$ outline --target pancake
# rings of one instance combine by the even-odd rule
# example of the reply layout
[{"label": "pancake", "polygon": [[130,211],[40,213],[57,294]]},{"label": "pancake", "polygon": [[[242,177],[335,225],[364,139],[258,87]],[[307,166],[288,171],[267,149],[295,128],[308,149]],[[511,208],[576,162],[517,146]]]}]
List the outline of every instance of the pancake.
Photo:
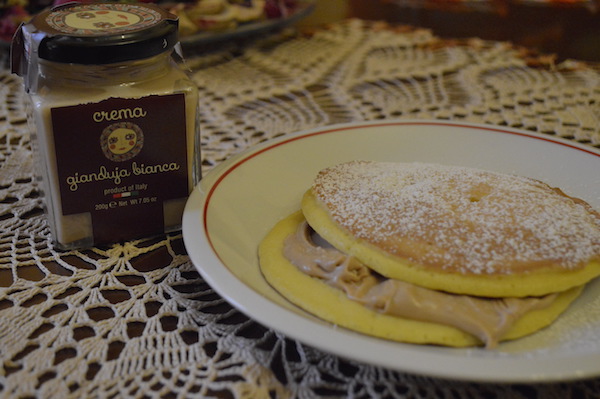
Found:
[{"label": "pancake", "polygon": [[600,274],[600,214],[583,200],[570,197],[558,189],[536,180],[470,168],[417,163],[385,163],[354,161],[322,170],[303,197],[300,211],[279,222],[263,240],[259,248],[260,268],[267,281],[288,300],[309,312],[330,322],[362,333],[403,342],[457,346],[484,345],[491,349],[501,341],[523,337],[550,325],[580,295],[586,283]]},{"label": "pancake", "polygon": [[499,337],[487,342],[473,333],[469,333],[460,328],[435,322],[412,319],[383,314],[349,298],[342,290],[330,286],[321,280],[304,273],[283,255],[283,249],[286,238],[295,233],[301,224],[305,220],[301,212],[296,212],[278,223],[268,234],[261,243],[259,249],[260,267],[265,278],[277,291],[291,302],[308,312],[335,325],[372,336],[401,342],[419,344],[431,344],[455,347],[479,346],[484,344],[490,348],[494,347],[497,342],[519,338],[533,333],[551,324],[582,292],[583,287],[576,287],[556,295],[546,307],[529,311],[521,317],[505,332]]},{"label": "pancake", "polygon": [[538,296],[582,285],[600,274],[600,215],[582,200],[570,197],[559,190],[532,179],[469,168],[416,163],[382,163],[358,161],[337,165],[320,172],[302,202],[302,211],[308,222],[321,236],[341,251],[355,257],[384,276],[410,282],[424,287],[456,293],[491,297]]}]

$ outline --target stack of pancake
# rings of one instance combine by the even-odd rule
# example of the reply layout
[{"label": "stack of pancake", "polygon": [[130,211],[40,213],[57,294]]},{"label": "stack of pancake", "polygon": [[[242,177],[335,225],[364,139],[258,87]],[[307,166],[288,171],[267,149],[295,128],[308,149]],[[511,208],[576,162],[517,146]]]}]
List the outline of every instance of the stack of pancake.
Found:
[{"label": "stack of pancake", "polygon": [[502,341],[522,337],[548,326],[579,296],[585,284],[600,274],[600,214],[585,202],[537,180],[471,168],[421,163],[396,163],[353,161],[321,170],[302,199],[301,210],[280,221],[261,242],[259,250],[260,266],[267,281],[288,300],[320,318],[355,331],[396,341],[461,347],[483,345],[491,349]]}]

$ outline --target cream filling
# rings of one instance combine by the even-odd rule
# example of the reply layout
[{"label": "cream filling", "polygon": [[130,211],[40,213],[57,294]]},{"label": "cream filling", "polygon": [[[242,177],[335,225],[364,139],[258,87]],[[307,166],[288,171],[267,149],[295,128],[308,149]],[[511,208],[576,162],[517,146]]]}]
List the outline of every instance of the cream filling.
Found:
[{"label": "cream filling", "polygon": [[314,233],[307,223],[303,222],[295,233],[286,238],[284,243],[283,254],[289,261],[305,274],[321,279],[330,286],[343,291],[349,299],[358,302],[379,313],[399,317],[451,326],[478,337],[488,349],[496,347],[501,338],[505,335],[519,318],[529,311],[546,308],[556,299],[557,295],[552,294],[541,297],[491,299],[465,295],[458,295],[429,289],[394,279],[389,279],[379,275],[354,258],[344,254],[331,246]]}]

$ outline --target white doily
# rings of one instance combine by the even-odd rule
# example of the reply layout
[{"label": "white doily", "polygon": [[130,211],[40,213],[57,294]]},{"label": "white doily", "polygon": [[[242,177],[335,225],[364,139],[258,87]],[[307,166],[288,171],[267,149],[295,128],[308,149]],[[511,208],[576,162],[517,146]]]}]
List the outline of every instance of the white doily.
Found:
[{"label": "white doily", "polygon": [[[0,241],[0,396],[14,398],[150,397],[287,398],[344,397],[419,398],[525,398],[535,395],[546,398],[595,397],[600,390],[600,380],[546,385],[498,385],[455,382],[403,374],[337,358],[295,342],[248,319],[217,295],[200,277],[187,257],[179,234],[81,251],[62,252],[53,248],[34,181],[21,82],[5,69],[0,74]],[[287,34],[244,48],[231,47],[204,55],[188,55],[187,64],[201,92],[201,116],[204,171],[252,145],[283,134],[334,123],[391,118],[463,120],[528,129],[600,146],[600,67],[571,62],[554,65],[551,57],[542,57],[504,43],[469,40],[451,42],[438,39],[427,31],[391,27],[353,20],[307,35]]]}]

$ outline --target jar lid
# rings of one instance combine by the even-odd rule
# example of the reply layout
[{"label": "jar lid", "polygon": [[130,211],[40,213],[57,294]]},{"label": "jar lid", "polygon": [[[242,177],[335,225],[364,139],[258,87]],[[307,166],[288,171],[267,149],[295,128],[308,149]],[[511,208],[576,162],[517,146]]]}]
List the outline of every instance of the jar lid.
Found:
[{"label": "jar lid", "polygon": [[30,22],[22,27],[24,36],[32,38],[37,46],[37,56],[42,59],[61,63],[90,64],[109,64],[147,58],[172,49],[178,41],[178,20],[176,16],[161,8],[152,4],[112,3],[92,3],[88,4],[68,3],[42,12],[33,17]]}]

